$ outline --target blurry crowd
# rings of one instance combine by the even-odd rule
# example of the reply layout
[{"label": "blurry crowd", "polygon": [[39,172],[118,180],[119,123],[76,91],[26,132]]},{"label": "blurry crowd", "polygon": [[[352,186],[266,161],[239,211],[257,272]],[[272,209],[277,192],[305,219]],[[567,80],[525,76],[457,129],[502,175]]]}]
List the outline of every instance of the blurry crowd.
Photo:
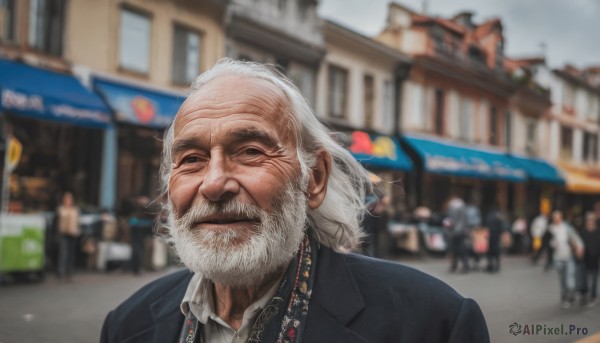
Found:
[{"label": "blurry crowd", "polygon": [[75,269],[91,271],[100,270],[104,271],[121,270],[127,270],[137,274],[141,273],[144,269],[149,270],[167,265],[167,250],[163,243],[154,237],[158,210],[157,206],[146,196],[133,197],[124,201],[119,212],[115,214],[104,209],[97,213],[86,213],[77,207],[75,200],[70,192],[66,192],[62,197],[62,201],[54,213],[46,232],[46,240],[45,249],[47,270],[55,273],[62,280],[71,281]]},{"label": "blurry crowd", "polygon": [[523,215],[517,215],[512,219],[495,204],[482,210],[470,199],[465,200],[453,195],[446,203],[442,212],[437,214],[424,207],[418,207],[410,214],[391,208],[388,196],[375,196],[367,201],[368,214],[363,222],[367,237],[363,246],[363,254],[375,257],[389,257],[388,254],[399,250],[417,254],[449,255],[450,263],[449,272],[467,273],[481,270],[491,273],[498,273],[501,268],[501,255],[505,253],[530,256],[533,263],[537,264],[543,259],[544,271],[555,270],[559,278],[561,307],[569,309],[578,299],[582,305],[594,306],[597,300],[598,276],[600,257],[600,203],[596,204],[595,211],[566,219],[562,211],[552,209],[549,201],[543,200],[540,207],[540,213],[529,223]]}]

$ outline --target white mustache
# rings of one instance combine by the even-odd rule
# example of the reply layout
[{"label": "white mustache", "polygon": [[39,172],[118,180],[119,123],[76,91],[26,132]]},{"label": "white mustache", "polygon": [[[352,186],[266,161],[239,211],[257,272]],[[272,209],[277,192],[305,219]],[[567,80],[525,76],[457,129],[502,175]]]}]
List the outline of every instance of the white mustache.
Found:
[{"label": "white mustache", "polygon": [[268,214],[262,209],[256,205],[244,203],[237,199],[233,199],[223,203],[206,202],[195,204],[189,208],[184,215],[176,220],[178,226],[188,229],[191,229],[196,223],[206,221],[216,216],[221,217],[237,218],[243,220],[259,220]]}]

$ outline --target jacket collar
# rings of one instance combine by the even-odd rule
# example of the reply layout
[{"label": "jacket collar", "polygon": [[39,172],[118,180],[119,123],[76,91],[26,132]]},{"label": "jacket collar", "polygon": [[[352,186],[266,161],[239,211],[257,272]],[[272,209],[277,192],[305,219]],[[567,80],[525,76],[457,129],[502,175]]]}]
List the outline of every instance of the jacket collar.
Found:
[{"label": "jacket collar", "polygon": [[309,305],[307,324],[303,341],[308,342],[320,341],[335,342],[367,342],[362,337],[351,330],[347,325],[353,319],[364,309],[365,303],[352,273],[343,254],[337,253],[327,247],[321,246],[319,253],[317,267],[317,273],[311,301]]},{"label": "jacket collar", "polygon": [[[334,342],[363,343],[367,341],[345,326],[360,313],[365,306],[364,301],[353,275],[348,266],[344,255],[335,252],[329,248],[321,246],[317,262],[316,278],[309,307],[307,322],[303,341],[307,342],[322,341]],[[184,278],[180,283],[150,306],[153,322],[153,326],[145,330],[125,341],[164,343],[169,342],[177,342],[182,329],[184,317],[179,308],[193,274],[191,272],[188,277]]]},{"label": "jacket collar", "polygon": [[153,303],[150,306],[150,311],[153,321],[148,328],[123,341],[123,343],[132,342],[144,342],[161,343],[176,342],[178,341],[183,324],[184,317],[180,309],[180,304],[184,296],[193,274],[189,272],[189,275],[184,278],[174,287]]}]

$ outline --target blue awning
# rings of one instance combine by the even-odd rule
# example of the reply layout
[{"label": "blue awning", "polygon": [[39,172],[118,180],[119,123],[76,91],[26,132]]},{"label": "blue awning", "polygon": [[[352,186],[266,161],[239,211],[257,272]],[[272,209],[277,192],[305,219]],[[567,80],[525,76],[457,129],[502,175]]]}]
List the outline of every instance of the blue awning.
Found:
[{"label": "blue awning", "polygon": [[525,170],[529,178],[533,180],[561,185],[565,185],[565,180],[557,168],[542,159],[532,158],[521,156],[513,155],[509,155],[512,160],[520,167]]},{"label": "blue awning", "polygon": [[180,106],[184,100],[184,96],[178,96],[156,90],[139,87],[99,78],[94,78],[94,84],[95,88],[104,98],[114,112],[117,121],[162,129],[170,125]]},{"label": "blue awning", "polygon": [[413,166],[411,161],[407,155],[402,151],[398,142],[395,138],[383,135],[371,134],[361,131],[352,131],[351,136],[352,140],[351,144],[348,148],[355,158],[364,165],[373,167],[406,171],[412,170]]},{"label": "blue awning", "polygon": [[0,59],[0,88],[1,92],[0,109],[12,113],[79,125],[95,127],[107,127],[112,121],[109,109],[97,95],[83,86],[76,78],[70,75],[62,74],[12,61]]},{"label": "blue awning", "polygon": [[498,152],[490,150],[477,149],[443,141],[419,137],[409,136],[404,136],[404,139],[408,144],[423,160],[423,167],[427,172],[441,174],[467,177],[513,181],[518,182],[526,181],[527,177],[525,170],[519,166],[503,152]]}]

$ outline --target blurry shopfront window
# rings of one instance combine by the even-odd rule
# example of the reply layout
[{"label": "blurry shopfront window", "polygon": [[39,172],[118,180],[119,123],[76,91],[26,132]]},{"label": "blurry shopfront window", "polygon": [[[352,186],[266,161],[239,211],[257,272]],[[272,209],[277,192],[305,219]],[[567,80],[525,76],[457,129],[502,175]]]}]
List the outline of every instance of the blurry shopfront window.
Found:
[{"label": "blurry shopfront window", "polygon": [[201,39],[199,33],[188,29],[179,25],[174,25],[173,48],[173,58],[172,62],[173,82],[179,84],[187,84],[192,82],[200,72],[200,51]]},{"label": "blurry shopfront window", "polygon": [[150,66],[150,47],[151,27],[150,18],[147,16],[129,9],[123,8],[121,12],[120,43],[119,48],[119,63],[121,68],[140,73],[148,73]]},{"label": "blurry shopfront window", "polygon": [[15,41],[15,19],[15,8],[16,0],[0,0],[0,41]]},{"label": "blurry shopfront window", "polygon": [[335,66],[331,65],[329,67],[329,93],[328,97],[329,101],[329,116],[337,118],[347,118],[347,103],[348,95],[347,97],[348,89],[348,70]]},{"label": "blurry shopfront window", "polygon": [[573,136],[573,132],[572,128],[566,127],[561,127],[560,146],[560,159],[572,159]]},{"label": "blurry shopfront window", "polygon": [[52,55],[61,56],[63,47],[63,34],[65,15],[66,0],[30,0],[29,13],[28,44],[33,48]]}]

